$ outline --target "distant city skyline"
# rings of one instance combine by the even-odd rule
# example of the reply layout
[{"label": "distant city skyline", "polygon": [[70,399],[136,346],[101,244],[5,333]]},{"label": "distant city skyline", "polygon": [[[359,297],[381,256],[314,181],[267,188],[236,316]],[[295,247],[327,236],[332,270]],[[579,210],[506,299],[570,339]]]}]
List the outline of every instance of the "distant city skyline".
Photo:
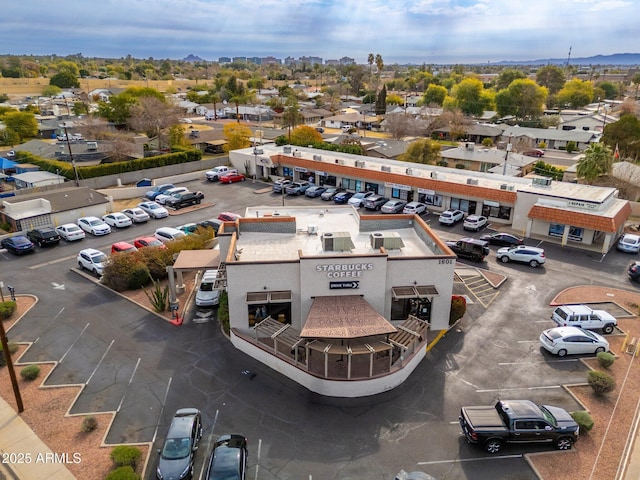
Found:
[{"label": "distant city skyline", "polygon": [[191,54],[208,61],[217,61],[219,57],[321,57],[323,61],[350,57],[365,65],[368,53],[381,54],[386,65],[397,63],[491,63],[503,61],[524,61],[567,57],[571,47],[573,58],[638,51],[640,31],[637,27],[637,3],[629,0],[539,0],[535,2],[514,0],[367,0],[264,0],[260,2],[245,0],[104,0],[97,2],[82,0],[64,0],[54,4],[40,0],[11,2],[3,7],[3,41],[0,47],[0,54],[25,55],[70,55],[80,53],[86,57],[122,58],[130,55],[136,58],[181,59]]}]

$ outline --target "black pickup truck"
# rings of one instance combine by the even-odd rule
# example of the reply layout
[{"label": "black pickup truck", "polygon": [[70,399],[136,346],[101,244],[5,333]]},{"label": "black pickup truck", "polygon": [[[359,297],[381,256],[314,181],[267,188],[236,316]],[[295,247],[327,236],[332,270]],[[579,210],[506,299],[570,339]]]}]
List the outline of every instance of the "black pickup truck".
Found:
[{"label": "black pickup truck", "polygon": [[204,197],[204,193],[197,191],[199,192],[185,192],[177,194],[172,196],[166,200],[165,205],[175,209],[179,209],[185,207],[201,203],[201,201]]},{"label": "black pickup truck", "polygon": [[479,444],[489,453],[498,453],[505,443],[551,443],[561,450],[569,450],[578,438],[579,434],[579,427],[568,412],[558,407],[544,405],[540,406],[531,401],[525,400],[505,400],[497,402],[495,406],[478,406],[462,407],[459,420],[463,432],[469,443]]},{"label": "black pickup truck", "polygon": [[485,257],[489,255],[490,251],[487,241],[471,238],[463,238],[456,241],[449,241],[445,242],[450,249],[459,257],[468,258],[475,262],[479,262],[483,261]]}]

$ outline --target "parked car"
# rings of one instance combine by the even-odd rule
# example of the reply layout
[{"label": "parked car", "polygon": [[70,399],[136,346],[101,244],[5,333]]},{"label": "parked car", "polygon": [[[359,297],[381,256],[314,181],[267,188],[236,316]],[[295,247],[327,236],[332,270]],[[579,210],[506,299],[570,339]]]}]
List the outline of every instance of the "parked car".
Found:
[{"label": "parked car", "polygon": [[131,218],[121,212],[115,212],[103,216],[102,219],[105,223],[111,227],[120,228],[126,228],[132,225],[133,222]]},{"label": "parked car", "polygon": [[317,185],[311,185],[305,192],[305,196],[312,198],[314,198],[320,196],[327,190],[326,187]]},{"label": "parked car", "polygon": [[161,241],[154,237],[146,237],[139,237],[134,240],[134,246],[139,249],[141,248],[152,247],[167,248]]},{"label": "parked car", "polygon": [[538,405],[528,400],[500,400],[493,406],[467,406],[461,408],[459,419],[460,426],[468,442],[480,446],[489,453],[494,454],[499,452],[504,444],[511,443],[546,443],[553,444],[560,450],[569,450],[579,436],[579,426],[569,413],[562,408],[546,405]]},{"label": "parked car", "polygon": [[69,223],[56,227],[55,231],[67,242],[81,240],[85,238],[85,232],[75,224]]},{"label": "parked car", "polygon": [[523,155],[528,156],[536,157],[540,157],[544,156],[544,151],[540,149],[532,149],[524,152],[523,151]]},{"label": "parked car", "polygon": [[539,338],[542,347],[551,353],[558,356],[563,357],[569,354],[595,354],[609,350],[609,343],[604,337],[592,331],[583,329],[576,327],[555,327],[542,332]]},{"label": "parked car", "polygon": [[414,201],[413,201],[406,204],[403,210],[403,213],[408,214],[415,214],[420,215],[426,212],[427,212],[427,208],[426,204],[420,202]]},{"label": "parked car", "polygon": [[460,221],[462,221],[464,217],[464,213],[460,210],[447,210],[441,213],[438,219],[439,223],[443,225],[454,225]]},{"label": "parked car", "polygon": [[530,264],[529,265],[534,268],[545,263],[545,255],[544,250],[540,248],[521,245],[511,247],[503,247],[498,250],[496,254],[497,260],[507,264],[510,261]]},{"label": "parked car", "polygon": [[122,241],[124,242],[117,242],[113,244],[112,243],[111,253],[120,253],[136,251],[138,250],[137,247],[127,242]]},{"label": "parked car", "polygon": [[335,187],[328,187],[321,195],[321,199],[325,201],[332,201],[336,194],[343,190],[341,190]]},{"label": "parked car", "polygon": [[220,177],[230,173],[238,173],[236,169],[231,167],[225,166],[217,166],[212,169],[205,172],[205,178],[209,181],[216,181],[220,179]]},{"label": "parked car", "polygon": [[246,475],[248,451],[246,438],[240,435],[233,434],[219,436],[215,443],[207,463],[207,469],[204,478],[208,480],[245,480]]},{"label": "parked car", "polygon": [[572,326],[590,330],[597,329],[601,329],[604,333],[609,334],[613,332],[614,328],[617,324],[617,319],[609,313],[603,310],[595,310],[586,305],[563,305],[554,309],[551,318],[558,326]]},{"label": "parked car", "polygon": [[291,179],[286,179],[282,178],[284,179],[279,179],[274,182],[272,186],[272,191],[276,193],[281,193],[285,190],[288,185],[292,183]]},{"label": "parked car", "polygon": [[131,208],[125,209],[121,212],[131,219],[133,223],[142,223],[147,222],[150,218],[149,214],[145,212],[145,211],[138,207]]},{"label": "parked car", "polygon": [[478,262],[483,261],[485,257],[489,255],[490,251],[485,241],[472,238],[463,238],[456,241],[445,241],[446,245],[459,257],[468,258],[473,261]]},{"label": "parked car", "polygon": [[104,265],[108,258],[106,254],[97,249],[89,248],[80,251],[77,256],[77,260],[80,270],[87,270],[99,276],[103,274]]},{"label": "parked car", "polygon": [[364,208],[370,210],[380,210],[385,203],[390,200],[387,198],[377,194],[369,197],[364,201]]},{"label": "parked car", "polygon": [[624,252],[631,253],[638,253],[640,250],[640,236],[633,234],[626,233],[622,235],[617,243],[617,249]]},{"label": "parked car", "polygon": [[225,175],[220,177],[220,182],[224,184],[229,184],[237,182],[244,182],[246,178],[245,177],[244,175],[236,172],[237,173],[228,173]]},{"label": "parked car", "polygon": [[217,278],[218,272],[217,268],[211,270],[206,270],[203,274],[197,291],[195,300],[196,306],[214,306],[219,304],[219,295],[220,291],[214,286]]},{"label": "parked car", "polygon": [[97,217],[93,216],[79,218],[77,222],[78,226],[87,233],[89,233],[95,236],[99,236],[106,235],[111,233],[111,228],[104,221]]},{"label": "parked car", "polygon": [[401,213],[408,202],[396,199],[391,199],[382,205],[381,209],[380,209],[382,213]]},{"label": "parked car", "polygon": [[184,408],[176,411],[170,425],[162,448],[160,449],[156,475],[159,480],[192,478],[194,467],[194,460],[203,432],[201,412],[195,408]]},{"label": "parked car", "polygon": [[33,242],[29,240],[30,239],[23,235],[17,235],[2,239],[0,245],[5,249],[11,253],[15,255],[19,255],[32,252],[35,250],[35,246]]},{"label": "parked car", "polygon": [[138,208],[142,209],[146,213],[152,218],[157,219],[168,217],[168,213],[167,209],[156,203],[151,201],[146,202],[139,203]]},{"label": "parked car", "polygon": [[[355,193],[352,197],[348,199],[347,204],[351,205],[357,208],[361,208],[365,200],[376,193],[372,191],[367,191],[365,192],[359,192]],[[335,202],[335,197],[334,200]]]},{"label": "parked car", "polygon": [[219,214],[218,219],[223,221],[226,222],[234,222],[238,219],[241,218],[241,215],[230,212],[223,212]]},{"label": "parked car", "polygon": [[480,239],[486,241],[491,245],[504,246],[514,246],[523,244],[523,239],[513,235],[506,233],[496,233],[492,234],[485,234],[480,237]]},{"label": "parked car", "polygon": [[324,128],[320,127],[316,127],[315,130],[320,133],[324,133]]},{"label": "parked car", "polygon": [[463,229],[465,230],[478,231],[486,226],[488,222],[487,218],[483,216],[473,215],[468,215],[464,220],[463,225]]},{"label": "parked car", "polygon": [[207,229],[207,228],[211,228],[213,229],[215,234],[217,234],[223,222],[222,220],[215,218],[211,218],[213,219],[209,219],[199,222],[198,221],[198,226]]},{"label": "parked car", "polygon": [[633,261],[629,266],[627,272],[631,280],[640,281],[640,261]]},{"label": "parked car", "polygon": [[160,227],[155,231],[154,236],[159,240],[164,243],[166,243],[186,236],[186,234],[182,231],[172,227]]},{"label": "parked car", "polygon": [[177,210],[181,208],[190,206],[195,205],[199,205],[204,197],[204,194],[200,191],[194,192],[188,192],[177,193],[166,200],[166,206]]},{"label": "parked car", "polygon": [[154,200],[157,203],[161,205],[165,205],[167,200],[176,194],[190,191],[185,187],[175,187],[165,191],[161,194],[157,195]]},{"label": "parked car", "polygon": [[298,181],[294,182],[287,186],[285,191],[287,195],[301,195],[305,193],[308,188],[313,184],[307,181]]},{"label": "parked car", "polygon": [[154,200],[157,196],[165,192],[165,191],[175,187],[173,184],[169,183],[165,184],[162,184],[154,187],[150,190],[145,193],[145,197],[150,200]]},{"label": "parked car", "polygon": [[61,237],[52,227],[39,227],[34,229],[27,232],[27,236],[29,240],[40,247],[53,245],[57,245],[60,241]]},{"label": "parked car", "polygon": [[345,204],[354,196],[354,192],[342,191],[336,194],[333,198],[334,203],[339,204]]},{"label": "parked car", "polygon": [[198,224],[194,223],[189,223],[181,225],[174,227],[177,229],[182,231],[186,234],[189,235],[193,234],[197,231],[198,227]]}]

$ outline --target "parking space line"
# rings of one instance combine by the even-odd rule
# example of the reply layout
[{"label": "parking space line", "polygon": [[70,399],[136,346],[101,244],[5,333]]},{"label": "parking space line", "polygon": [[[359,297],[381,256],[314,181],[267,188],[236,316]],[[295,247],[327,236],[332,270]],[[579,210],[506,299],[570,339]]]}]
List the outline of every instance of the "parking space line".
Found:
[{"label": "parking space line", "polygon": [[575,359],[563,359],[561,360],[546,360],[519,362],[504,362],[498,363],[499,366],[520,365],[526,365],[542,363],[559,363],[576,362],[579,360]]},{"label": "parking space line", "polygon": [[461,463],[468,462],[481,461],[501,459],[506,459],[521,458],[524,456],[521,454],[517,454],[513,455],[505,455],[499,456],[483,457],[464,459],[458,459],[446,460],[423,462],[417,462],[417,465],[430,465],[452,463]]},{"label": "parking space line", "polygon": [[58,363],[63,363],[63,361],[66,356],[73,347],[81,337],[89,326],[90,324],[91,323],[87,323],[80,333],[74,341],[68,348],[61,358],[60,359]]},{"label": "parking space line", "polygon": [[75,258],[76,258],[76,255],[72,255],[70,256],[64,257],[47,262],[35,265],[29,267],[30,270],[33,270],[52,265]]},{"label": "parking space line", "polygon": [[157,433],[159,428],[160,421],[162,417],[166,401],[172,381],[172,377],[170,377],[168,381],[167,387],[165,391],[165,394],[162,401],[158,419],[152,440],[152,443],[155,443],[157,437]]},{"label": "parking space line", "polygon": [[260,460],[261,450],[262,440],[261,437],[258,441],[258,448],[257,459],[255,476],[255,480],[258,480],[258,477]]},{"label": "parking space line", "polygon": [[133,378],[136,372],[141,361],[141,358],[138,358],[136,365],[134,369],[127,385],[127,389],[126,389],[116,410],[116,412],[119,412],[126,396],[126,394],[131,384],[132,384]]},{"label": "parking space line", "polygon": [[563,387],[560,385],[551,385],[549,386],[523,387],[507,388],[492,389],[476,390],[476,393],[490,393],[494,392],[515,391],[523,390],[527,391],[538,390],[559,389]]},{"label": "parking space line", "polygon": [[110,343],[106,350],[102,356],[94,369],[88,378],[85,383],[87,385],[94,375],[106,356],[111,348],[115,341],[115,339],[110,342]]},{"label": "parking space line", "polygon": [[[43,333],[47,331],[60,316],[63,312],[65,308],[63,306],[60,311],[58,313],[51,321],[42,331],[41,333]],[[34,344],[37,343],[40,338],[40,336],[39,336],[35,339]]]}]

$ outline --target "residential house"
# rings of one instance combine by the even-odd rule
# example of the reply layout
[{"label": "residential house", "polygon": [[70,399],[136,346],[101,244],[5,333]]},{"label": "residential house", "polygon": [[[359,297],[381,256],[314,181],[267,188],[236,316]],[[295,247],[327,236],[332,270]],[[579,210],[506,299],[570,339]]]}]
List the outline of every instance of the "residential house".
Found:
[{"label": "residential house", "polygon": [[524,176],[533,170],[533,166],[539,159],[535,157],[531,157],[512,152],[508,152],[492,148],[487,148],[479,147],[469,141],[456,148],[452,148],[441,151],[440,155],[443,161],[447,162],[447,166],[459,168],[463,170],[467,170],[496,173],[509,176]]},{"label": "residential house", "polygon": [[522,148],[536,148],[542,143],[546,144],[546,148],[551,149],[565,149],[568,142],[574,142],[579,150],[585,150],[592,142],[597,141],[599,135],[592,131],[533,128],[516,126],[508,126],[502,134],[501,139]]}]

